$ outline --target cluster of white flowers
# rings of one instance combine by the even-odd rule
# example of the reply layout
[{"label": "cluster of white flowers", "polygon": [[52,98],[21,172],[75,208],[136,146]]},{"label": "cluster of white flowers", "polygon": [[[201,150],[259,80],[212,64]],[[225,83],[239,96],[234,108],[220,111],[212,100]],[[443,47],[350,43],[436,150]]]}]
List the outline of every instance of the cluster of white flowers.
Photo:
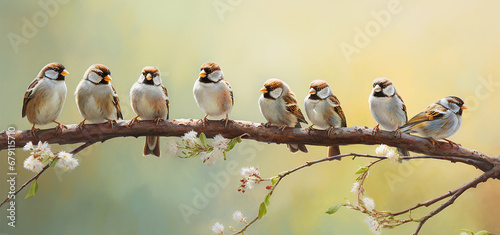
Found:
[{"label": "cluster of white flowers", "polygon": [[254,185],[254,184],[258,183],[263,180],[260,176],[260,173],[257,168],[253,167],[245,167],[241,169],[241,174],[244,178],[239,181],[242,183],[238,191],[245,192],[245,189],[253,189]]},{"label": "cluster of white flowers", "polygon": [[31,151],[30,155],[24,162],[23,167],[38,174],[42,171],[45,166],[56,159],[58,160],[54,167],[59,168],[66,170],[73,170],[79,165],[77,159],[73,158],[72,154],[62,151],[55,156],[47,142],[42,143],[40,140],[36,147],[29,141],[23,148],[24,151]]},{"label": "cluster of white flowers", "polygon": [[358,193],[360,189],[360,185],[361,186],[359,182],[357,180],[353,185],[351,190],[350,192],[354,193]]},{"label": "cluster of white flowers", "polygon": [[236,222],[240,222],[247,223],[246,218],[247,217],[244,217],[241,211],[235,211],[233,214],[233,220],[238,221]]},{"label": "cluster of white flowers", "polygon": [[256,168],[252,166],[253,167],[245,167],[241,169],[241,175],[245,177],[256,176],[260,176],[260,173],[257,168]]},{"label": "cluster of white flowers", "polygon": [[188,132],[181,138],[186,142],[187,147],[191,148],[195,148],[197,145],[201,145],[201,143],[197,136],[199,134],[195,131],[192,130]]},{"label": "cluster of white flowers", "polygon": [[60,168],[65,170],[66,171],[75,169],[79,164],[77,159],[73,158],[73,155],[69,153],[63,151],[58,153],[58,159],[59,159],[55,165],[55,168]]},{"label": "cluster of white flowers", "polygon": [[218,134],[213,138],[214,142],[213,146],[215,149],[219,149],[224,151],[228,149],[228,146],[230,142],[230,140],[223,137],[222,135]]},{"label": "cluster of white flowers", "polygon": [[377,155],[382,155],[386,156],[389,160],[391,162],[395,164],[401,163],[400,162],[400,154],[391,149],[386,145],[384,144],[382,144],[378,147],[377,147],[375,151]]},{"label": "cluster of white flowers", "polygon": [[54,156],[47,142],[42,143],[40,140],[38,144],[36,147],[31,143],[33,142],[28,142],[23,148],[24,151],[31,151],[31,153],[29,157],[25,160],[23,166],[27,169],[36,173],[40,173],[43,170],[44,166],[53,160]]},{"label": "cluster of white flowers", "polygon": [[201,153],[200,158],[202,161],[204,163],[210,166],[214,165],[216,162],[217,161],[223,158],[224,154],[224,152],[220,149],[213,149],[212,151],[208,153],[206,152]]},{"label": "cluster of white flowers", "polygon": [[368,226],[371,232],[373,232],[375,234],[380,235],[382,232],[382,227],[377,220],[370,216],[364,220],[365,222]]},{"label": "cluster of white flowers", "polygon": [[373,199],[368,197],[364,197],[363,196],[362,201],[364,204],[366,209],[370,211],[373,211],[375,208],[375,203]]},{"label": "cluster of white flowers", "polygon": [[212,227],[212,231],[217,234],[223,234],[224,229],[224,225],[218,222],[216,222]]}]

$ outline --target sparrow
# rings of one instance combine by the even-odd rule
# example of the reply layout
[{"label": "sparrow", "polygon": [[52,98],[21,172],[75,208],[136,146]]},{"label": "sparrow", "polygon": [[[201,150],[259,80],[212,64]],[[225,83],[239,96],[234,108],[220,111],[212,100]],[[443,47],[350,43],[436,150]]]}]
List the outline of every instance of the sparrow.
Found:
[{"label": "sparrow", "polygon": [[116,91],[110,82],[112,79],[110,76],[110,71],[107,66],[100,64],[94,64],[89,67],[77,87],[75,93],[76,103],[80,113],[84,119],[78,126],[79,130],[83,128],[86,120],[95,123],[101,123],[107,121],[112,126],[119,119],[123,119],[118,97]]},{"label": "sparrow", "polygon": [[229,119],[228,116],[234,104],[233,93],[232,89],[229,83],[224,79],[224,75],[219,65],[213,62],[209,62],[202,65],[200,70],[199,77],[194,84],[193,91],[195,100],[198,106],[205,114],[204,118],[202,120],[203,124],[207,123],[207,118],[216,119],[223,119],[226,127]]},{"label": "sparrow", "polygon": [[[329,136],[334,128],[343,127],[347,126],[345,115],[340,105],[340,102],[332,92],[330,87],[326,81],[320,80],[316,80],[310,83],[309,95],[305,99],[305,108],[307,116],[312,123],[312,125],[307,128],[309,132],[313,126],[317,127],[324,130],[326,129]],[[338,145],[329,146],[329,151],[328,156],[340,155],[340,150]]]},{"label": "sparrow", "polygon": [[[301,127],[300,122],[307,123],[299,107],[294,93],[290,89],[288,85],[281,80],[273,78],[266,81],[263,87],[260,91],[262,94],[259,99],[259,107],[262,114],[268,122],[263,126],[276,125],[282,130],[287,127]],[[308,151],[305,145],[301,144],[287,144],[287,146],[293,154],[299,150],[303,152],[307,153]]]},{"label": "sparrow", "polygon": [[[368,101],[372,115],[377,123],[374,129],[374,133],[378,131],[380,124],[385,129],[389,131],[396,131],[407,122],[408,119],[405,105],[401,97],[397,92],[392,82],[386,78],[378,78],[373,81],[373,89]],[[409,156],[409,152],[404,148],[398,147],[398,151],[405,156]]]},{"label": "sparrow", "polygon": [[[140,76],[137,82],[132,87],[130,91],[130,96],[132,107],[137,116],[130,121],[126,126],[132,126],[134,122],[136,122],[139,117],[143,120],[154,120],[157,126],[161,120],[162,121],[169,118],[169,100],[167,90],[162,84],[160,72],[156,67],[148,66],[143,68]],[[159,136],[146,136],[146,140],[143,152],[144,156],[152,154],[158,157],[160,156],[160,151]]]},{"label": "sparrow", "polygon": [[467,108],[462,99],[454,96],[449,96],[439,100],[436,102],[426,107],[424,111],[421,112],[412,118],[404,125],[399,129],[404,133],[417,133],[424,137],[429,139],[434,145],[439,142],[435,140],[443,139],[452,145],[457,143],[446,139],[458,131],[461,124],[463,110]]},{"label": "sparrow", "polygon": [[22,113],[23,118],[27,116],[29,122],[33,124],[31,131],[32,135],[35,136],[39,129],[35,128],[35,125],[42,125],[49,124],[51,121],[59,125],[56,128],[59,133],[61,133],[63,128],[67,128],[66,126],[56,121],[60,115],[66,99],[67,89],[65,82],[65,76],[69,74],[69,73],[61,63],[50,63],[43,67],[35,79],[31,83],[25,93],[23,102]]}]

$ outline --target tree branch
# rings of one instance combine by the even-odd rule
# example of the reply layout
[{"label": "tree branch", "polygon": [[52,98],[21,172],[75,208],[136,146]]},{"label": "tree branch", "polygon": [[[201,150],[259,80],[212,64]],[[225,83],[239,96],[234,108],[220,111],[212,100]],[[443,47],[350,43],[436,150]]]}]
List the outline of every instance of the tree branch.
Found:
[{"label": "tree branch", "polygon": [[[281,144],[288,143],[313,145],[320,146],[361,144],[369,145],[384,144],[395,147],[403,147],[410,151],[432,156],[439,156],[451,162],[461,162],[475,167],[485,172],[491,170],[495,164],[500,164],[500,158],[486,155],[477,151],[459,146],[453,146],[445,142],[441,142],[435,146],[427,139],[407,134],[397,135],[393,132],[379,131],[372,135],[373,128],[365,127],[357,127],[335,128],[330,137],[324,130],[313,130],[309,133],[303,128],[285,128],[284,132],[275,127],[264,128],[262,124],[245,121],[230,121],[226,129],[221,121],[210,121],[204,126],[197,120],[189,119],[178,119],[161,122],[158,126],[152,121],[141,121],[130,127],[125,126],[129,121],[120,121],[112,127],[108,124],[86,124],[83,130],[79,130],[76,124],[68,125],[68,129],[59,134],[55,129],[40,130],[37,136],[32,136],[29,130],[9,132],[9,136],[16,138],[15,147],[22,147],[31,140],[33,143],[46,141],[51,144],[70,144],[92,142],[103,142],[110,139],[120,137],[135,137],[152,135],[159,136],[175,136],[179,137],[191,130],[205,133],[208,138],[220,134],[227,138],[232,138],[246,134],[245,139],[250,139],[261,142]],[[8,148],[8,136],[5,130],[0,133],[0,151]]]}]

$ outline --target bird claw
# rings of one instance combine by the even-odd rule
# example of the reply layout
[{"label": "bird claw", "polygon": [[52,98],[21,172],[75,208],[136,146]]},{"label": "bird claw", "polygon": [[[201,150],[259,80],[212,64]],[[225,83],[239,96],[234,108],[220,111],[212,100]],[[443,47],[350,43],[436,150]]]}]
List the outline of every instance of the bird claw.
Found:
[{"label": "bird claw", "polygon": [[269,122],[265,123],[261,123],[261,127],[269,128],[271,125],[271,123]]},{"label": "bird claw", "polygon": [[155,118],[154,121],[157,127],[163,120],[164,122],[164,119],[160,118]]},{"label": "bird claw", "polygon": [[225,128],[227,128],[227,125],[229,121],[228,114],[226,114],[226,118],[221,120],[224,122],[225,122],[224,127]]},{"label": "bird claw", "polygon": [[373,129],[372,131],[372,135],[374,135],[380,130],[379,125],[381,124],[377,124]]},{"label": "bird claw", "polygon": [[439,146],[439,142],[434,139],[431,137],[429,139],[432,143],[432,144],[434,148],[437,143]]},{"label": "bird claw", "polygon": [[447,141],[451,146],[453,148],[455,146],[457,146],[457,149],[459,149],[461,145],[462,144],[459,144],[445,138],[443,140]]},{"label": "bird claw", "polygon": [[307,131],[308,135],[310,135],[310,133],[312,129],[312,128],[314,125],[314,124],[304,129]]},{"label": "bird claw", "polygon": [[126,124],[124,125],[127,127],[132,127],[136,122],[140,122],[137,120],[139,116],[137,116],[133,118]]},{"label": "bird claw", "polygon": [[114,128],[114,124],[117,124],[117,121],[116,120],[106,119],[108,123],[111,127],[112,130]]},{"label": "bird claw", "polygon": [[283,133],[284,129],[288,126],[286,124],[284,125],[283,125],[278,129],[281,130]]},{"label": "bird claw", "polygon": [[63,129],[68,129],[68,127],[66,125],[60,124],[57,126],[56,127],[56,132],[57,134],[61,134],[63,131]]},{"label": "bird claw", "polygon": [[35,128],[34,125],[30,132],[33,137],[37,137],[38,136],[38,132],[41,130],[39,128]]},{"label": "bird claw", "polygon": [[332,133],[335,128],[334,126],[330,126],[327,130],[327,133],[328,137],[332,136]]},{"label": "bird claw", "polygon": [[394,132],[394,137],[397,138],[401,138],[402,134],[402,132],[398,129],[397,128]]}]

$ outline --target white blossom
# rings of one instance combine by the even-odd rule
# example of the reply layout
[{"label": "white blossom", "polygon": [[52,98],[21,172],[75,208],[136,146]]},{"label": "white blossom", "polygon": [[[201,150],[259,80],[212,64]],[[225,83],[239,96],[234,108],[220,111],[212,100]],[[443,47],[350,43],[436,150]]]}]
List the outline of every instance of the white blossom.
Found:
[{"label": "white blossom", "polygon": [[387,145],[383,144],[382,144],[378,147],[377,147],[375,151],[377,155],[385,155],[389,153],[390,151],[389,147]]},{"label": "white blossom", "polygon": [[57,162],[55,166],[55,168],[61,168],[65,170],[72,170],[76,168],[79,164],[77,159],[73,158],[73,155],[69,153],[62,151],[63,152],[59,152],[58,155],[59,160]]},{"label": "white blossom", "polygon": [[197,142],[199,141],[198,136],[197,138],[198,133],[192,130],[187,133],[186,132],[182,138],[186,143],[189,148],[193,148],[197,146],[195,145],[200,143]]},{"label": "white blossom", "polygon": [[230,141],[230,140],[223,137],[222,135],[218,134],[213,138],[214,142],[213,144],[214,148],[218,148],[224,150],[224,151],[228,149],[228,145]]},{"label": "white blossom", "polygon": [[253,167],[245,167],[241,169],[241,175],[245,177],[248,177],[253,175],[256,176],[260,176],[260,173],[257,168]]},{"label": "white blossom", "polygon": [[249,179],[243,184],[245,184],[245,188],[250,189],[252,189],[255,183],[255,180],[251,179]]},{"label": "white blossom", "polygon": [[166,151],[167,155],[172,156],[177,156],[179,149],[179,147],[176,142],[172,140],[167,143]]},{"label": "white blossom", "polygon": [[27,151],[34,150],[34,147],[31,141],[27,143],[23,148],[24,151]]},{"label": "white blossom", "polygon": [[44,167],[44,165],[41,160],[41,159],[36,158],[32,155],[25,159],[23,166],[25,166],[23,167],[37,174],[41,172]]},{"label": "white blossom", "polygon": [[216,222],[212,227],[212,231],[217,234],[222,234],[224,230],[224,225],[218,222]]},{"label": "white blossom", "polygon": [[381,227],[378,221],[373,218],[374,217],[370,217],[372,216],[368,217],[364,220],[365,222],[368,226],[371,232],[373,232],[375,234],[380,235],[381,233]]},{"label": "white blossom", "polygon": [[361,186],[359,182],[357,180],[353,185],[351,191],[353,193],[358,193],[360,189],[360,185]]},{"label": "white blossom", "polygon": [[390,161],[391,162],[395,164],[401,163],[400,162],[400,155],[396,152],[392,150],[390,151],[388,151],[390,152],[386,154],[386,156]]},{"label": "white blossom", "polygon": [[216,148],[215,148],[209,153],[205,152],[201,153],[200,160],[201,158],[202,162],[210,166],[214,165],[218,160],[223,158],[224,153],[223,150]]},{"label": "white blossom", "polygon": [[373,211],[375,207],[375,203],[373,199],[368,197],[364,197],[363,199],[362,197],[362,200],[367,210],[372,211]]},{"label": "white blossom", "polygon": [[233,220],[237,221],[238,222],[245,222],[246,224],[246,217],[244,217],[241,211],[235,211],[233,214]]}]

